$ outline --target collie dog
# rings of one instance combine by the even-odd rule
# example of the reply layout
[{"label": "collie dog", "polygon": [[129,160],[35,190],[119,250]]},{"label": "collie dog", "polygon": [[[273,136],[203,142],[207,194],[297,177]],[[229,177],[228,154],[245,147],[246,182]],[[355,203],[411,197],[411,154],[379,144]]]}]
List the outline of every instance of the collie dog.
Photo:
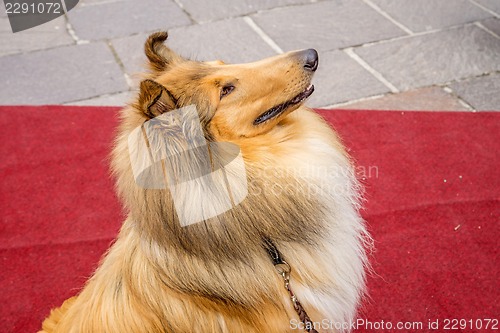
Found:
[{"label": "collie dog", "polygon": [[[318,66],[318,53],[312,49],[286,53],[252,63],[226,64],[221,61],[202,62],[185,59],[166,47],[167,32],[159,32],[151,35],[144,44],[149,68],[143,78],[136,99],[121,111],[121,120],[112,156],[112,171],[116,179],[116,189],[128,215],[117,238],[84,288],[78,295],[67,300],[44,321],[41,332],[87,333],[236,332],[348,332],[364,292],[369,237],[360,214],[360,187],[355,177],[353,164],[337,135],[321,117],[302,103],[313,93],[311,79]],[[168,179],[170,171],[179,175],[192,173],[189,178],[195,185],[171,186],[144,183],[134,170],[135,158],[131,146],[133,133],[146,133],[145,125],[163,116],[186,111],[195,110],[199,141],[214,151],[215,143],[227,143],[235,150],[230,160],[239,162],[240,177],[235,173],[223,179],[235,200],[229,209],[224,208],[214,190],[197,190],[195,172],[197,160],[189,160],[189,154],[170,158],[168,154],[158,164]],[[168,145],[180,151],[175,145],[193,142],[176,138],[171,132]],[[176,133],[186,136],[186,125],[181,123]],[[153,124],[150,128],[160,127],[170,122],[164,119]],[[272,251],[283,259],[273,263]],[[215,205],[217,211],[205,212]],[[198,176],[211,177],[201,172]]]}]

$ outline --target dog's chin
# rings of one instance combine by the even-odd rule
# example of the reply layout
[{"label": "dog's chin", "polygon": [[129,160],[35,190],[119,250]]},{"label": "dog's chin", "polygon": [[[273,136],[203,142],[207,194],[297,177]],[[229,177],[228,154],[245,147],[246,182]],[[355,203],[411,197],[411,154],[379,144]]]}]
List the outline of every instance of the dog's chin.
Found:
[{"label": "dog's chin", "polygon": [[304,102],[314,91],[314,85],[309,85],[306,89],[295,96],[289,100],[275,106],[269,109],[258,116],[252,123],[256,126],[265,123],[273,119],[276,119],[283,115],[288,114],[293,111],[299,108]]}]

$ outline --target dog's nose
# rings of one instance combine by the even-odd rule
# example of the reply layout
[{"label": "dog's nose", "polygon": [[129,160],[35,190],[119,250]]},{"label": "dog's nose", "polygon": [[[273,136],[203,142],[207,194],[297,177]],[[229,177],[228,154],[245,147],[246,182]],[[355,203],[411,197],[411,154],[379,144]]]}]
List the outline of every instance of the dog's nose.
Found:
[{"label": "dog's nose", "polygon": [[318,54],[316,50],[314,49],[308,49],[303,51],[304,67],[305,69],[313,72],[317,70],[318,64]]}]

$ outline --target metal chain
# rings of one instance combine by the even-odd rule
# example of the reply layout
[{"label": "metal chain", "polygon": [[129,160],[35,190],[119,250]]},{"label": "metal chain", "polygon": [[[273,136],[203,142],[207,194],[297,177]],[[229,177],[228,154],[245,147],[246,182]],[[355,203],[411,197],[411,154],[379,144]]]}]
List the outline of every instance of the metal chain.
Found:
[{"label": "metal chain", "polygon": [[294,308],[300,319],[304,325],[304,331],[311,333],[320,333],[314,329],[314,323],[313,323],[300,302],[292,291],[290,287],[290,276],[291,268],[289,264],[285,261],[281,259],[281,262],[274,265],[279,274],[281,275],[284,281],[284,287],[288,292],[292,303]]}]

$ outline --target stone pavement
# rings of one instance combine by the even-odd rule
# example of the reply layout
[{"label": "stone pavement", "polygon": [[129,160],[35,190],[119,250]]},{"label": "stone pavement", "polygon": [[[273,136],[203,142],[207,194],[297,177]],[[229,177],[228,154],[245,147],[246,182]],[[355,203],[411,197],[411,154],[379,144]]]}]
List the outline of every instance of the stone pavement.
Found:
[{"label": "stone pavement", "polygon": [[227,62],[245,62],[300,48],[316,48],[320,55],[320,66],[314,80],[316,90],[308,104],[315,107],[417,110],[500,110],[500,0],[139,0],[81,0],[77,7],[67,15],[33,29],[13,34],[4,10],[0,10],[0,104],[124,105],[136,89],[143,62],[142,46],[149,32],[168,29],[170,36],[167,45],[185,56],[201,60],[221,59]]}]

